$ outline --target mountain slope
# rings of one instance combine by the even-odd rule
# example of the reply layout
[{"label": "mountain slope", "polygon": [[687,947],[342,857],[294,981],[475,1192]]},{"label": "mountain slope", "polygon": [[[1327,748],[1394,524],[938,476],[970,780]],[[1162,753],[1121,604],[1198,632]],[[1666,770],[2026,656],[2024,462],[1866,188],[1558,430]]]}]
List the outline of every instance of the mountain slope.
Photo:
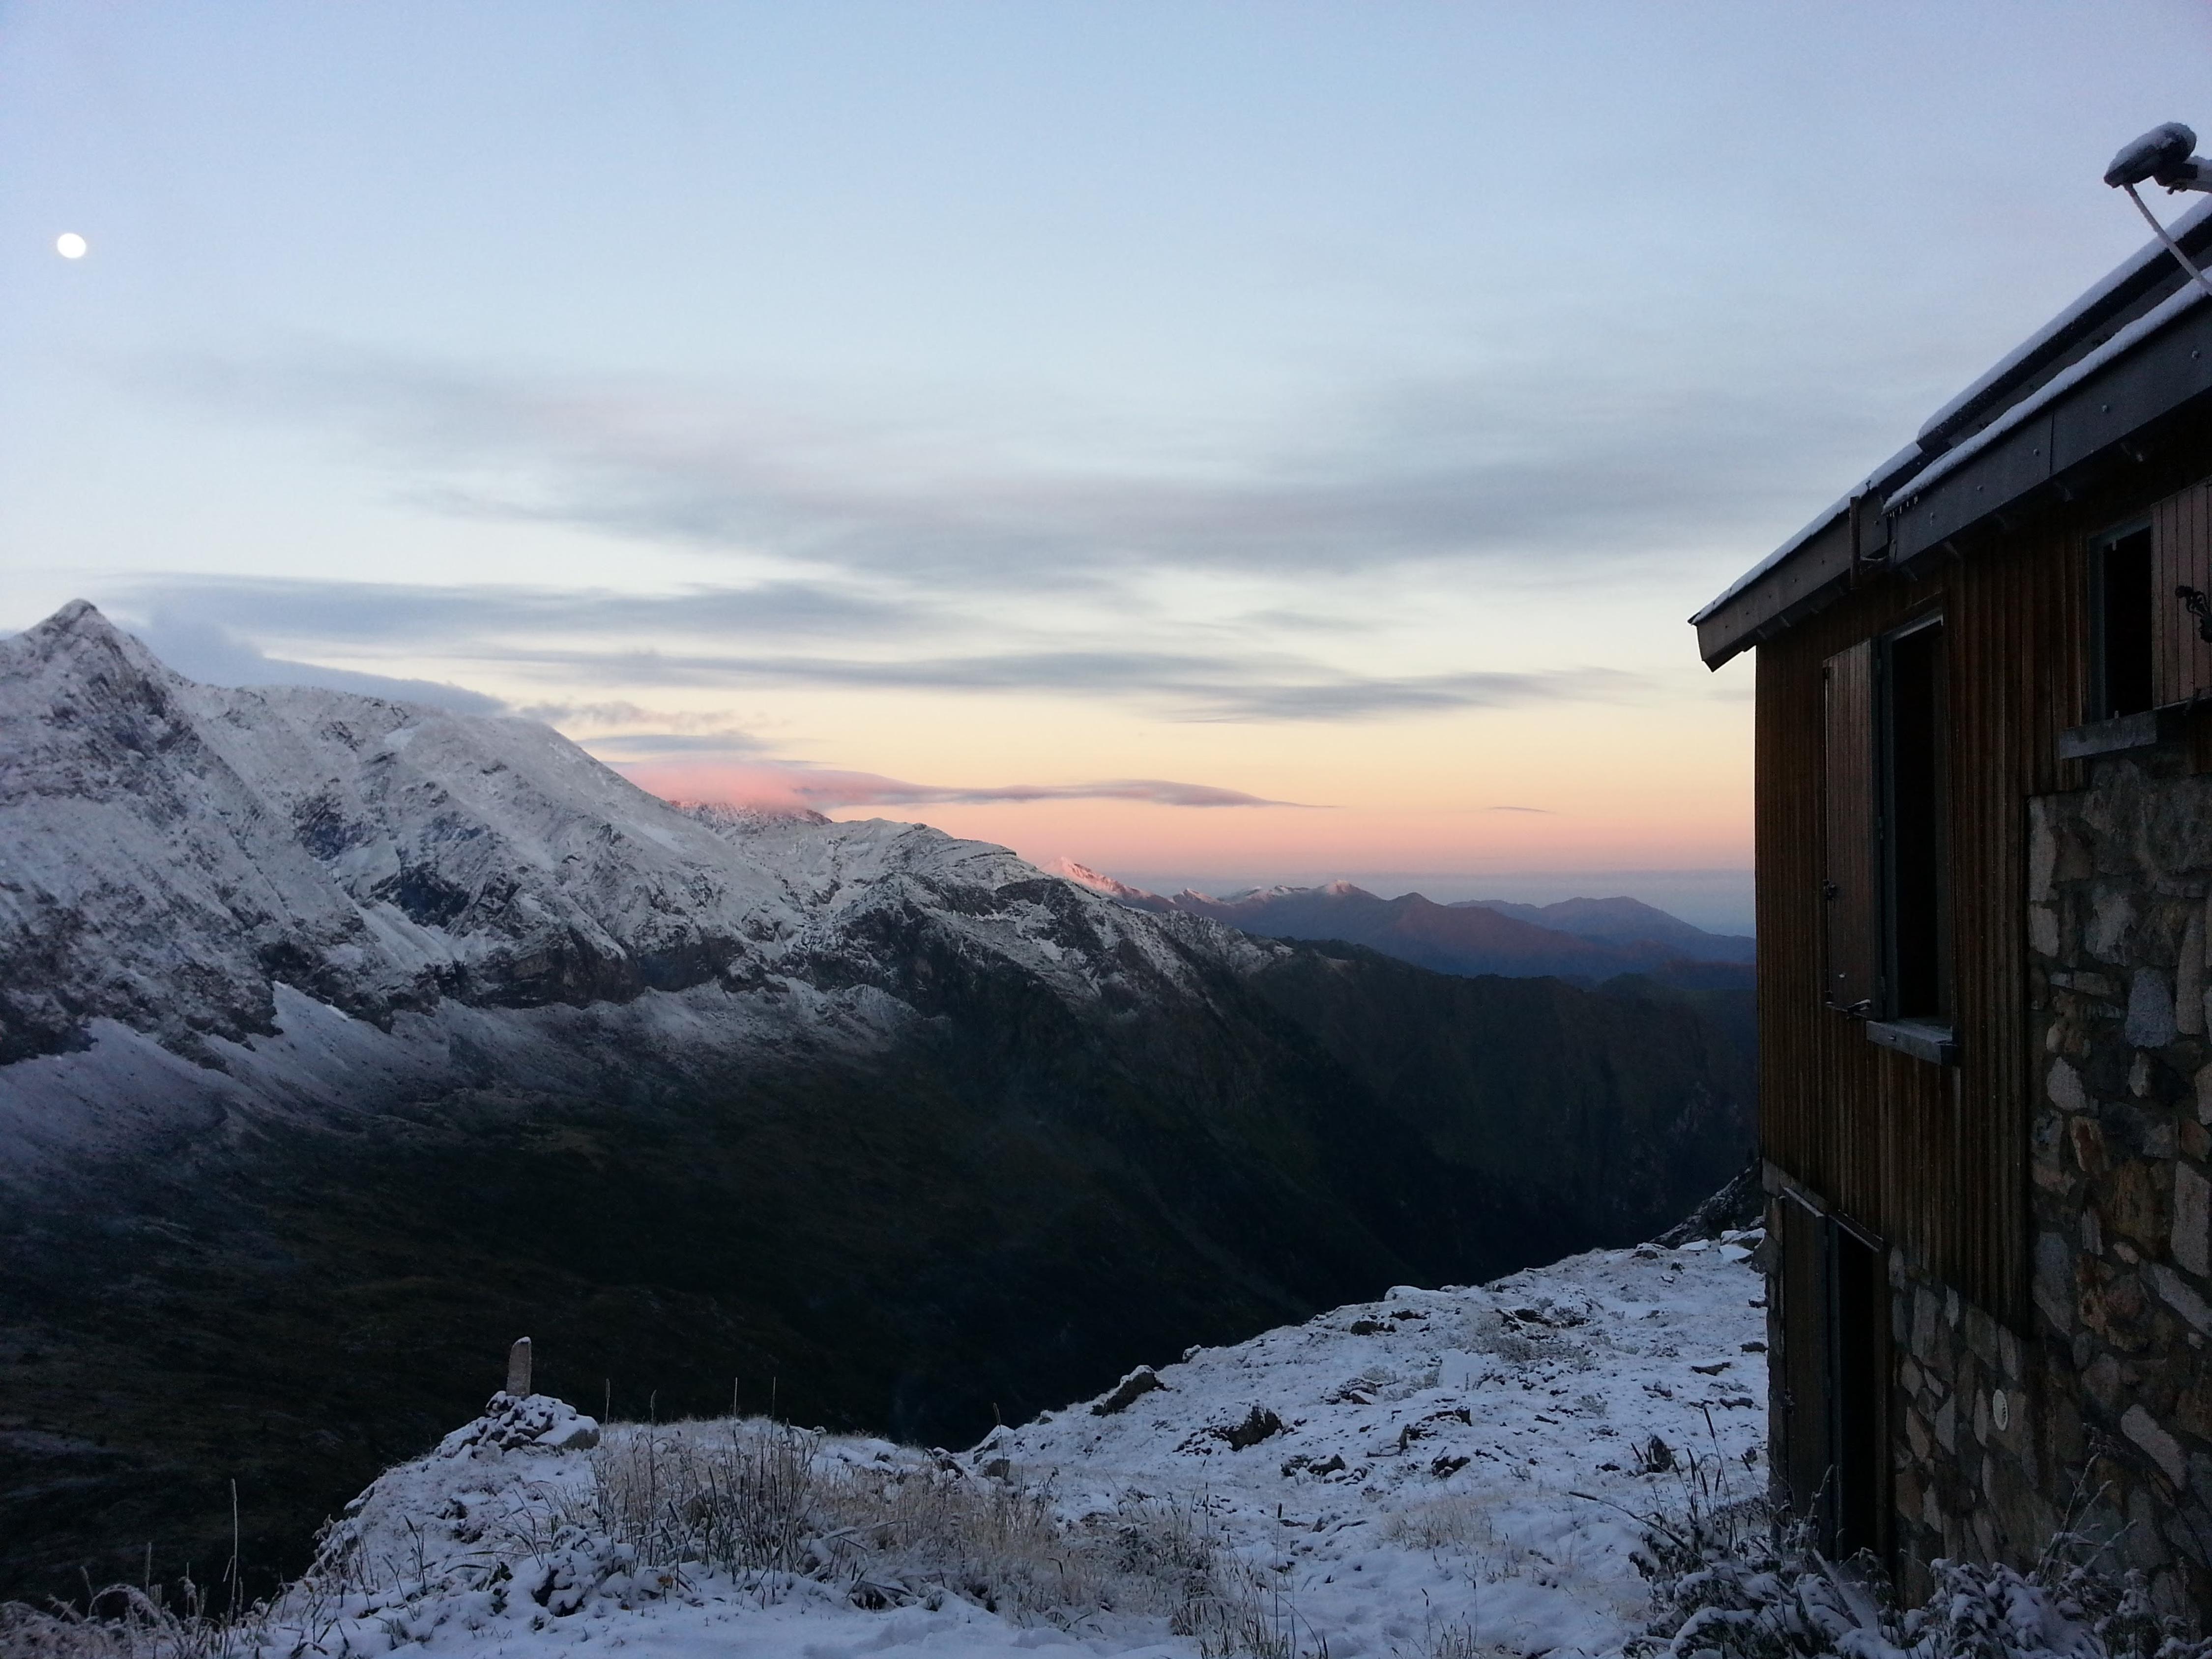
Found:
[{"label": "mountain slope", "polygon": [[1459,902],[1450,908],[1485,908],[1498,914],[1590,940],[1626,947],[1656,945],[1670,949],[1678,959],[1691,962],[1753,962],[1755,942],[1747,937],[1714,933],[1630,896],[1575,897],[1540,906],[1489,898]]},{"label": "mountain slope", "polygon": [[1097,1387],[1140,1358],[1238,1336],[1403,1282],[1472,1279],[1662,1226],[1732,1172],[1749,1140],[1748,1080],[1683,1009],[1532,983],[1439,980],[1396,962],[1249,938],[1202,918],[1137,912],[988,848],[909,824],[819,823],[680,809],[641,793],[543,726],[325,691],[201,687],[177,678],[86,606],[0,644],[0,1593],[66,1593],[78,1578],[222,1559],[235,1479],[252,1565],[296,1569],[315,1522],[377,1467],[422,1448],[480,1394],[481,1355],[526,1330],[546,1341],[554,1391],[664,1416],[768,1402],[802,1419],[948,1442]]},{"label": "mountain slope", "polygon": [[1072,878],[1129,907],[1159,915],[1185,915],[1216,921],[1256,937],[1353,942],[1437,971],[1460,975],[1559,975],[1593,980],[1662,968],[1677,962],[1749,963],[1752,940],[1711,934],[1632,899],[1571,900],[1543,908],[1486,900],[1441,905],[1413,892],[1388,900],[1345,881],[1312,888],[1277,886],[1222,899],[1188,890],[1167,896],[1140,890],[1071,863],[1062,869]]}]

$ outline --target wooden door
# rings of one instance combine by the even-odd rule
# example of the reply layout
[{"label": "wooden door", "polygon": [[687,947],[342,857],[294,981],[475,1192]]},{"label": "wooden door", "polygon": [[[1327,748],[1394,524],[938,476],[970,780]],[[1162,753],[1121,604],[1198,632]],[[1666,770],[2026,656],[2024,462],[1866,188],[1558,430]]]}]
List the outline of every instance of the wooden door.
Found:
[{"label": "wooden door", "polygon": [[1782,1469],[1789,1506],[1797,1515],[1817,1515],[1825,1505],[1832,1465],[1831,1371],[1825,1218],[1787,1194],[1778,1207],[1782,1218],[1780,1292],[1783,1377]]},{"label": "wooden door", "polygon": [[1782,1377],[1779,1468],[1790,1510],[1812,1521],[1819,1547],[1841,1559],[1867,1550],[1886,1558],[1890,1546],[1888,1455],[1889,1289],[1882,1249],[1851,1227],[1786,1194],[1780,1208]]}]

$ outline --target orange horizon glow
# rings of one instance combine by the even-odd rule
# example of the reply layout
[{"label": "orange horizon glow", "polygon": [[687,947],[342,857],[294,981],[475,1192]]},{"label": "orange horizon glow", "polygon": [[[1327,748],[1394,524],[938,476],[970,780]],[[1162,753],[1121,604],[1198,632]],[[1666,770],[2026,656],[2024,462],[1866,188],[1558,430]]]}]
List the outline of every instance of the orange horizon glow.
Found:
[{"label": "orange horizon glow", "polygon": [[823,775],[764,763],[629,763],[615,768],[641,787],[664,799],[787,811],[813,809],[842,821],[875,817],[927,824],[955,836],[1000,845],[1042,866],[1069,859],[1109,874],[1145,870],[1355,872],[1381,870],[1455,872],[1749,869],[1752,859],[1747,792],[1723,791],[1714,799],[1595,799],[1575,808],[1531,811],[1459,801],[1314,806],[1230,805],[1193,808],[1113,799],[824,802],[805,793]]}]

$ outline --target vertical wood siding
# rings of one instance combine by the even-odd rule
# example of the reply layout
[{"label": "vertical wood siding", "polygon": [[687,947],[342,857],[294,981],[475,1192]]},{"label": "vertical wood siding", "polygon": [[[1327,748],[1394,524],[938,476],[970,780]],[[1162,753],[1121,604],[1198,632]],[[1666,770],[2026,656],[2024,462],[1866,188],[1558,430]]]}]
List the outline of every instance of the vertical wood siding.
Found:
[{"label": "vertical wood siding", "polygon": [[1874,641],[1861,641],[1829,658],[1825,665],[1823,924],[1826,931],[1824,1002],[1832,1008],[1866,1012],[1878,999],[1877,924],[1880,904],[1876,795],[1876,748]]},{"label": "vertical wood siding", "polygon": [[2152,511],[2154,653],[2152,691],[2160,704],[2179,702],[2212,688],[2212,644],[2203,640],[2197,619],[2177,596],[2176,587],[2186,586],[2212,595],[2212,483],[2199,483],[2160,501]]},{"label": "vertical wood siding", "polygon": [[[2079,786],[2078,768],[2056,759],[2056,733],[2079,722],[2087,684],[2086,507],[2056,509],[2003,541],[1946,561],[1932,553],[1910,574],[1881,575],[1758,652],[1756,738],[1759,980],[1762,1039],[1762,1133],[1767,1157],[1869,1231],[1914,1249],[1942,1278],[2014,1326],[2025,1326],[2027,1280],[2027,1140],[2035,1074],[2027,1048],[2025,825],[2028,796]],[[1870,1043],[1863,1023],[1825,1006],[1824,837],[1827,662],[1838,653],[1937,607],[1944,611],[1948,653],[1951,906],[1958,1066],[1943,1068]]]}]

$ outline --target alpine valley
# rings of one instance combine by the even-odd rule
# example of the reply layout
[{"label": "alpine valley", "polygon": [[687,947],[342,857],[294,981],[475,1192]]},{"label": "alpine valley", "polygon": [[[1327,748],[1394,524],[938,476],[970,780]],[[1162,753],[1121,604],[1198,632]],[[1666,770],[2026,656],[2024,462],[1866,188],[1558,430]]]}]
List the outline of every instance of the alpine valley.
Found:
[{"label": "alpine valley", "polygon": [[1464,1284],[1656,1233],[1740,1169],[1752,1141],[1752,1073],[1743,1042],[1707,1005],[1644,975],[1611,986],[1440,973],[1354,945],[1261,938],[1171,903],[1148,908],[920,825],[751,815],[652,798],[543,725],[303,688],[228,690],[185,681],[81,602],[0,644],[0,1595],[68,1594],[91,1579],[217,1576],[231,1552],[233,1482],[250,1585],[305,1566],[317,1525],[386,1466],[422,1452],[481,1404],[513,1337],[535,1339],[539,1389],[620,1419],[740,1412],[961,1446],[1194,1345],[1230,1343],[1403,1285]]}]

